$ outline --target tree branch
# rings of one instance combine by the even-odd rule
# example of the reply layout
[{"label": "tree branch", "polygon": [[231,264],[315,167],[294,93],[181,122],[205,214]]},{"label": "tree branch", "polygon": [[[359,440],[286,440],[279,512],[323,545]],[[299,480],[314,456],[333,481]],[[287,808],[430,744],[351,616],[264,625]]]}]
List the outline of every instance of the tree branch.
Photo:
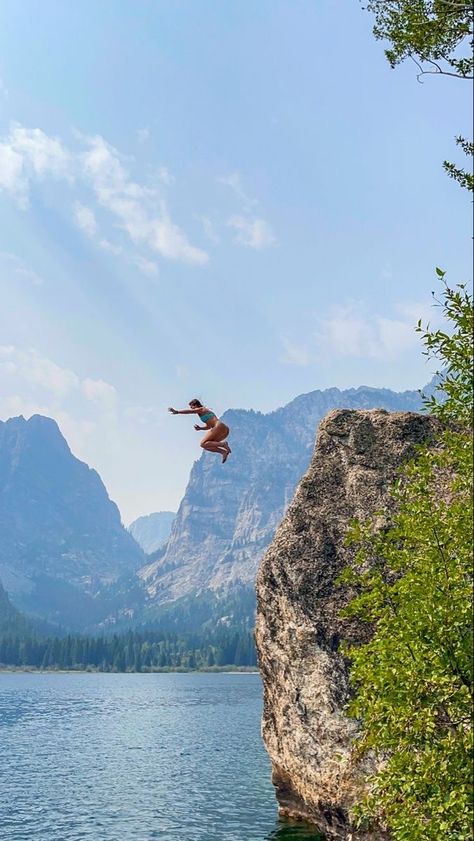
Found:
[{"label": "tree branch", "polygon": [[426,75],[441,75],[448,76],[460,79],[465,79],[470,80],[474,79],[474,76],[463,75],[442,69],[436,62],[430,59],[425,60],[437,69],[433,70],[426,70],[412,54],[408,55],[418,68],[420,72],[417,75],[417,80],[420,84],[424,84],[420,77]]}]

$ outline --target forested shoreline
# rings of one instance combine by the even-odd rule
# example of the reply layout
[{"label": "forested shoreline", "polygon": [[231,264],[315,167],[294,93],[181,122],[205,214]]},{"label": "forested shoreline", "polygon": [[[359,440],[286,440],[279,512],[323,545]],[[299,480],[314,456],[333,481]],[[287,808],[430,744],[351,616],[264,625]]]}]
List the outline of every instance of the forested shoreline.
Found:
[{"label": "forested shoreline", "polygon": [[44,637],[28,634],[0,633],[0,669],[117,672],[139,672],[214,670],[233,668],[256,668],[257,662],[254,640],[251,632],[239,632],[215,634],[210,636],[166,634],[155,632],[134,632],[94,637],[74,635]]}]

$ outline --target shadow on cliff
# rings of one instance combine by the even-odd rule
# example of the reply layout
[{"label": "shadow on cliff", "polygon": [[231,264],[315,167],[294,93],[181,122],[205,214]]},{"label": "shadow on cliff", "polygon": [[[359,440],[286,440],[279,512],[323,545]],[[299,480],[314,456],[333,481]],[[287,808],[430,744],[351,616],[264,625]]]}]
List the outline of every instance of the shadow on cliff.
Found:
[{"label": "shadow on cliff", "polygon": [[264,841],[324,841],[324,836],[318,834],[314,828],[300,822],[285,822],[265,837]]}]

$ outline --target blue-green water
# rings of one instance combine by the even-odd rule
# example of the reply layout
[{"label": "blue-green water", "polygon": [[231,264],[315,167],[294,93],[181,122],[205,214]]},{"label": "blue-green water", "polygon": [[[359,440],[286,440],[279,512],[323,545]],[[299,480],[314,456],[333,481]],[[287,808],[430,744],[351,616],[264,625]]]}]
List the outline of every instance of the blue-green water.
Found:
[{"label": "blue-green water", "polygon": [[268,761],[260,740],[261,686],[258,675],[206,674],[127,674],[0,674],[0,841],[227,841],[317,841],[317,836],[301,827],[278,824]]}]

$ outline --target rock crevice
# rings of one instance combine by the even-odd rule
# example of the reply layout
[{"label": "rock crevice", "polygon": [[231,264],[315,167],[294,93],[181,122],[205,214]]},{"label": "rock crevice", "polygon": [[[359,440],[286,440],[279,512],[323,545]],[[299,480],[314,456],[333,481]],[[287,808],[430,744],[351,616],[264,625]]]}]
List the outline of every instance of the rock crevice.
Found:
[{"label": "rock crevice", "polygon": [[414,454],[416,446],[432,439],[436,423],[430,417],[408,412],[333,410],[321,424],[313,459],[262,562],[257,577],[257,613],[256,638],[264,690],[263,737],[272,762],[273,778],[281,815],[310,821],[330,839],[384,839],[384,831],[356,832],[350,823],[349,812],[362,790],[371,765],[354,761],[351,749],[358,725],[344,713],[350,694],[347,663],[340,650],[341,642],[364,641],[369,630],[355,620],[343,620],[339,614],[350,598],[349,589],[336,583],[352,552],[345,542],[350,522],[390,508],[389,489],[402,464]]}]

